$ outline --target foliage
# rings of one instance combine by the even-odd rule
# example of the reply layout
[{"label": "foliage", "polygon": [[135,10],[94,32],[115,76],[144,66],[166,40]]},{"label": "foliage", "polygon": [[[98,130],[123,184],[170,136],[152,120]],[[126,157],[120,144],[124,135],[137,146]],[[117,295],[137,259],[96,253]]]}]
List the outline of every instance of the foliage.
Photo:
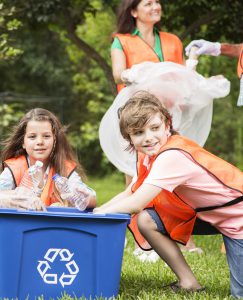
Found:
[{"label": "foliage", "polygon": [[204,38],[211,41],[224,40],[230,41],[236,43],[242,43],[243,30],[242,26],[239,26],[239,20],[243,20],[242,1],[240,0],[235,0],[230,3],[226,0],[219,1],[215,0],[208,1],[206,0],[199,0],[197,1],[193,0],[177,1],[175,2],[167,0],[163,0],[164,15],[163,22],[168,30],[173,32],[178,31],[182,39],[188,38],[193,39],[200,38]]},{"label": "foliage", "polygon": [[[0,45],[0,102],[7,105],[12,113],[2,113],[4,121],[0,124],[2,133],[5,134],[9,129],[9,125],[16,121],[23,112],[35,106],[41,106],[51,110],[59,116],[63,123],[69,125],[68,132],[70,141],[76,150],[81,161],[90,174],[98,174],[109,173],[114,169],[103,154],[98,141],[98,129],[100,120],[114,99],[115,87],[111,72],[110,51],[111,34],[115,29],[116,18],[115,13],[120,0],[44,0],[40,1],[10,0],[0,0],[0,43],[3,42],[3,49]],[[199,1],[191,0],[173,2],[164,0],[163,5],[164,15],[162,19],[162,29],[176,33],[183,39],[185,46],[192,38],[202,38],[213,40],[227,41],[236,43],[241,41],[243,27],[237,25],[242,18],[241,1],[237,0],[228,5],[226,0]],[[232,82],[232,90],[230,96],[216,101],[212,130],[206,145],[208,149],[232,162],[242,166],[242,125],[239,121],[242,117],[242,110],[235,107],[239,83],[235,71],[236,61],[222,57],[201,57],[199,67],[199,72],[206,76],[222,73]],[[7,125],[6,121],[9,117],[13,120]],[[6,51],[11,47],[15,52],[10,52]]]},{"label": "foliage", "polygon": [[14,18],[10,20],[7,20],[8,17],[12,17],[14,15],[15,11],[14,7],[9,8],[11,9],[6,9],[3,4],[3,3],[0,2],[0,60],[6,59],[5,60],[14,58],[22,53],[22,50],[14,47],[11,44],[10,32],[16,31],[19,27],[20,28],[22,24],[18,19]]}]

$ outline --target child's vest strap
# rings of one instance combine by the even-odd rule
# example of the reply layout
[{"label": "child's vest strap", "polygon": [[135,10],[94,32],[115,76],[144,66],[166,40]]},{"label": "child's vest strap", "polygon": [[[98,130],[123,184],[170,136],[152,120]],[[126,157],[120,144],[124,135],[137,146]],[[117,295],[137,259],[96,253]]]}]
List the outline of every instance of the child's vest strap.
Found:
[{"label": "child's vest strap", "polygon": [[196,208],[195,211],[197,212],[201,212],[208,211],[221,208],[226,207],[237,204],[238,203],[243,201],[243,196],[241,196],[237,198],[221,205],[211,206]]},{"label": "child's vest strap", "polygon": [[239,78],[242,76],[243,70],[243,46],[242,46],[240,55],[238,63],[237,71]]}]

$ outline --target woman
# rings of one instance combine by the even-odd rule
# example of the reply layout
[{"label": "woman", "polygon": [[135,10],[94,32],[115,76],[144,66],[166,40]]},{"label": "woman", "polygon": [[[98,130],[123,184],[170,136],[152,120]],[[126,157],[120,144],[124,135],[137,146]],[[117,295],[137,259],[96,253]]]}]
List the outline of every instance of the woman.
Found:
[{"label": "woman", "polygon": [[118,24],[117,29],[111,49],[112,68],[115,81],[118,85],[118,92],[122,89],[127,82],[127,79],[123,77],[123,71],[132,67],[133,65],[147,61],[155,62],[170,61],[181,64],[183,64],[183,47],[181,42],[176,35],[159,31],[159,26],[162,11],[160,2],[157,0],[125,0],[121,2],[118,14]]},{"label": "woman", "polygon": [[[159,1],[153,0],[122,0],[119,8],[117,29],[111,49],[112,67],[114,78],[118,86],[119,93],[110,108],[101,121],[99,134],[101,146],[110,161],[122,172],[126,174],[127,186],[136,172],[136,158],[134,153],[124,151],[127,145],[120,133],[117,115],[117,109],[123,105],[137,91],[143,89],[151,92],[157,96],[164,104],[173,116],[173,125],[182,134],[194,140],[203,147],[211,128],[212,112],[212,99],[220,97],[225,97],[229,92],[229,82],[224,78],[220,80],[212,77],[208,80],[191,69],[184,66],[183,49],[182,43],[176,35],[158,30],[162,11]],[[188,60],[195,66],[198,60]]]}]

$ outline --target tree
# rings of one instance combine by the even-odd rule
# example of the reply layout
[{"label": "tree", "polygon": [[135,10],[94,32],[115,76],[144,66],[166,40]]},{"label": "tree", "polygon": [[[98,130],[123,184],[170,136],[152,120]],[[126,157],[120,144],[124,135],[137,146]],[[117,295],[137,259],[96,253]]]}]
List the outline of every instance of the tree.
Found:
[{"label": "tree", "polygon": [[[54,111],[58,108],[62,111],[63,121],[70,124],[70,139],[76,147],[82,161],[87,161],[87,168],[94,170],[105,162],[98,140],[98,126],[102,116],[110,105],[116,92],[111,70],[109,52],[111,40],[111,34],[115,29],[116,18],[115,13],[120,0],[0,0],[1,6],[1,19],[0,23],[1,33],[8,33],[6,40],[10,46],[16,49],[21,49],[22,53],[13,60],[7,61],[0,60],[0,74],[1,78],[0,87],[1,91],[12,90],[16,92],[42,96],[46,101],[41,104]],[[193,38],[203,38],[214,41],[243,42],[239,39],[243,36],[243,28],[237,24],[243,19],[240,0],[236,0],[228,5],[228,1],[224,0],[220,1],[216,0],[209,1],[201,0],[170,1],[164,0],[163,5],[164,15],[162,19],[162,28],[167,31],[173,32],[179,35],[186,45]],[[235,89],[229,98],[231,102],[231,107],[226,113],[230,112],[240,119],[239,110],[232,108],[237,96],[238,84],[234,70],[236,62],[221,57],[217,58],[201,57],[199,69],[203,75],[213,75],[221,73],[227,75],[229,79],[235,81]],[[216,154],[237,153],[228,143],[218,143],[218,136],[214,132],[209,138],[207,145],[215,150]],[[215,123],[219,130],[226,133],[226,122],[222,123],[224,116],[224,110],[216,109],[217,113]],[[236,148],[240,148],[239,133],[237,139],[236,128],[240,126],[233,120],[230,124],[230,132]],[[8,30],[7,24],[19,24],[15,30]],[[230,154],[230,158],[233,163],[239,159]],[[96,158],[91,161],[89,156],[91,152]],[[51,105],[52,99],[59,99]],[[227,139],[227,135],[222,134],[222,138]],[[216,105],[221,106],[220,101]],[[22,107],[26,107],[26,102]]]},{"label": "tree", "polygon": [[13,58],[22,53],[23,52],[19,49],[15,48],[11,45],[11,40],[9,36],[10,32],[16,30],[21,26],[21,22],[15,18],[10,19],[12,20],[7,21],[7,17],[12,17],[15,12],[14,13],[14,8],[9,9],[5,9],[3,5],[4,4],[0,2],[0,59],[5,59],[5,60]]},{"label": "tree", "polygon": [[[9,15],[5,15],[8,20],[18,20],[25,25],[39,26],[36,24],[45,24],[48,29],[52,23],[59,32],[64,31],[68,38],[91,59],[94,60],[103,71],[111,88],[112,93],[115,94],[115,86],[111,71],[110,66],[105,57],[100,54],[95,47],[90,45],[78,34],[78,28],[85,24],[88,15],[91,14],[94,16],[99,12],[103,10],[113,13],[116,11],[119,1],[115,0],[106,1],[102,0],[57,0],[29,1],[21,0],[3,0],[2,3],[7,11],[13,12]],[[165,13],[163,19],[164,27],[169,31],[176,32],[181,36],[182,40],[191,38],[200,37],[212,40],[219,40],[223,37],[227,40],[234,42],[241,42],[241,38],[243,34],[242,26],[239,26],[239,20],[243,20],[242,3],[240,0],[234,1],[229,5],[227,0],[219,1],[218,0],[206,1],[202,0],[198,1],[192,0],[172,2],[167,0],[163,2],[163,6]]]}]

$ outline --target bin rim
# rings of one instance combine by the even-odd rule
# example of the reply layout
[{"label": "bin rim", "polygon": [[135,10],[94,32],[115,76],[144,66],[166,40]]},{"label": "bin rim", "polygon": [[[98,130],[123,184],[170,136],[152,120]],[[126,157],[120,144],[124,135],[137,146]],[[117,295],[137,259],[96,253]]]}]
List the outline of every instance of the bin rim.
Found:
[{"label": "bin rim", "polygon": [[1,219],[1,215],[12,215],[10,214],[19,215],[44,216],[49,217],[58,217],[77,218],[81,218],[102,219],[108,219],[125,220],[130,221],[131,217],[129,214],[122,214],[118,213],[114,214],[93,214],[91,209],[82,212],[74,208],[60,207],[47,207],[47,210],[45,211],[22,210],[13,208],[0,208],[0,217]]}]

